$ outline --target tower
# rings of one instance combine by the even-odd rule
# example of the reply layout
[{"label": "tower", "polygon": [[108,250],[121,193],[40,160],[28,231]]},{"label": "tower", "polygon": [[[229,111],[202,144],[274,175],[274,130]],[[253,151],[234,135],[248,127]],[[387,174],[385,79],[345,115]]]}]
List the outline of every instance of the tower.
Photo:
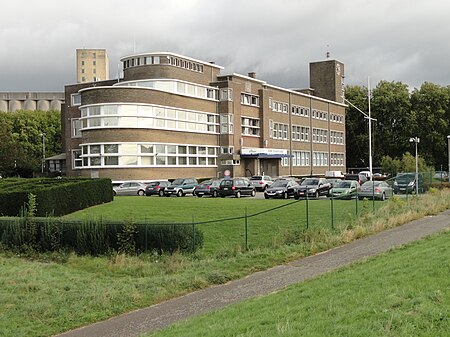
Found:
[{"label": "tower", "polygon": [[104,49],[76,49],[77,61],[77,83],[96,82],[96,81],[107,80],[109,79],[109,62],[106,50]]},{"label": "tower", "polygon": [[310,86],[314,91],[315,96],[331,100],[340,103],[344,103],[344,64],[336,60],[327,60],[325,61],[314,62],[310,63]]}]

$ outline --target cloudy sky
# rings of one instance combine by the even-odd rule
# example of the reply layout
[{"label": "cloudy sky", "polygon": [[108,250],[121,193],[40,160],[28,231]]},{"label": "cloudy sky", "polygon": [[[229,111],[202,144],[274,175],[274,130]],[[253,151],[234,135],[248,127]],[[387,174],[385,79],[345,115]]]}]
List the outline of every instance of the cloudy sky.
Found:
[{"label": "cloudy sky", "polygon": [[116,78],[120,57],[135,53],[169,51],[206,61],[214,61],[225,68],[222,73],[241,73],[256,72],[258,78],[278,86],[302,88],[308,87],[308,62],[325,59],[328,50],[331,58],[345,63],[346,84],[367,86],[368,76],[373,87],[381,80],[400,81],[414,89],[426,81],[444,85],[450,85],[450,1],[442,0],[231,0],[224,1],[206,0],[132,0],[128,1],[108,0],[44,0],[36,1],[16,0],[4,2],[1,7],[0,32],[0,91],[63,91],[64,85],[75,83],[75,49],[80,48],[106,48],[110,59],[111,78]]}]

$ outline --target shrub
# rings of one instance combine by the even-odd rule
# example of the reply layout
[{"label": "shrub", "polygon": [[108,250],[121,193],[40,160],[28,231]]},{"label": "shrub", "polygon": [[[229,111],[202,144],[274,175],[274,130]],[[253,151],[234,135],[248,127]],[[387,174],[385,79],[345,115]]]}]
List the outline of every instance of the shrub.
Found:
[{"label": "shrub", "polygon": [[[30,251],[44,252],[64,250],[73,251],[79,254],[98,255],[107,254],[114,251],[130,254],[149,251],[173,253],[177,251],[184,252],[192,252],[203,246],[203,233],[197,229],[193,230],[191,226],[178,224],[172,225],[158,225],[142,223],[124,222],[106,223],[102,220],[90,221],[67,221],[60,218],[48,218],[23,216],[11,218],[0,218],[0,242],[8,249],[21,252]],[[195,236],[195,245],[193,241]]]}]

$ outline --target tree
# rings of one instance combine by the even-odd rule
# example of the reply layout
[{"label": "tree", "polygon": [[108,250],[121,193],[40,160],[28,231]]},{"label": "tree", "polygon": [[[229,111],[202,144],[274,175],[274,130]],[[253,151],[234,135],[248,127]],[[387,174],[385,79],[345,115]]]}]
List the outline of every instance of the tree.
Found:
[{"label": "tree", "polygon": [[383,156],[399,157],[411,147],[409,140],[412,135],[414,123],[412,119],[410,98],[408,86],[400,82],[390,82],[382,81],[373,89],[372,108],[372,117],[378,120],[374,123],[373,142],[374,140],[373,152],[374,162],[379,164]]},{"label": "tree", "polygon": [[[369,167],[368,130],[368,123],[363,114],[349,104],[346,113],[346,153],[347,159],[346,163],[348,168],[361,167]],[[364,112],[368,111],[367,88],[356,86],[347,86],[345,89],[345,95],[347,100]]]},{"label": "tree", "polygon": [[438,169],[441,165],[446,167],[448,162],[447,145],[447,137],[450,133],[450,87],[444,87],[430,83],[424,82],[420,89],[415,89],[411,96],[412,109],[416,123],[412,136],[417,136],[421,139],[418,150],[420,155],[424,157],[426,161]]},{"label": "tree", "polygon": [[3,176],[13,175],[30,176],[35,172],[40,172],[43,155],[42,137],[42,133],[45,132],[46,151],[46,157],[60,153],[61,145],[61,129],[60,112],[54,111],[19,111],[14,113],[8,112],[0,112],[0,174]]}]

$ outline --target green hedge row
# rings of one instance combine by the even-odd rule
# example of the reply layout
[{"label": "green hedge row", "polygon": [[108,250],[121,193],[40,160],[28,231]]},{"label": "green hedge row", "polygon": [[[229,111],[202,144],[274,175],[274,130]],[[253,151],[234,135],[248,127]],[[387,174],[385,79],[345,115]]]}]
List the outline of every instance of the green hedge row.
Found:
[{"label": "green hedge row", "polygon": [[122,252],[130,254],[149,251],[165,252],[170,253],[177,251],[192,252],[199,248],[203,245],[203,233],[192,225],[172,224],[157,225],[144,223],[121,222],[85,221],[69,221],[58,218],[23,217],[0,218],[0,241],[5,248],[15,251],[26,251],[30,250],[39,252],[58,251],[74,251],[79,254],[100,255],[116,252]]},{"label": "green hedge row", "polygon": [[40,216],[52,215],[59,216],[71,213],[75,211],[99,204],[112,201],[113,199],[112,185],[110,179],[78,179],[69,178],[59,179],[36,178],[32,179],[0,179],[0,215],[7,216],[18,216],[21,210],[27,202],[29,192],[36,196],[37,207],[35,215]]}]

